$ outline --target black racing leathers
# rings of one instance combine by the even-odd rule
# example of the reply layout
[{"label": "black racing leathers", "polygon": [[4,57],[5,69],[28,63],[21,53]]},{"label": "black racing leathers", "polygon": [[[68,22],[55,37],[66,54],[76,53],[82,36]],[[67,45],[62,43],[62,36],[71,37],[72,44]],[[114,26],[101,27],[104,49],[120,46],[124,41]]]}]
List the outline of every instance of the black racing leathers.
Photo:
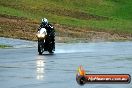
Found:
[{"label": "black racing leathers", "polygon": [[47,24],[41,23],[39,28],[38,31],[42,28],[45,28],[47,32],[47,36],[49,36],[50,37],[53,44],[53,51],[55,51],[55,32],[54,28],[51,24]]}]

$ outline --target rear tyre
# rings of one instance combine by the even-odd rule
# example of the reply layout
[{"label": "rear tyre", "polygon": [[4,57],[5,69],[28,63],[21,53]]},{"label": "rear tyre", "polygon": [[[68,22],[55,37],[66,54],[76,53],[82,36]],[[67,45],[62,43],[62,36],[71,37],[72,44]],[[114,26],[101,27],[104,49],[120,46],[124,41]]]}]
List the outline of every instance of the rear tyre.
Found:
[{"label": "rear tyre", "polygon": [[53,51],[49,51],[50,55],[51,54],[55,53]]},{"label": "rear tyre", "polygon": [[53,51],[53,46],[52,42],[49,46],[49,48],[48,52],[51,54],[55,53]]}]

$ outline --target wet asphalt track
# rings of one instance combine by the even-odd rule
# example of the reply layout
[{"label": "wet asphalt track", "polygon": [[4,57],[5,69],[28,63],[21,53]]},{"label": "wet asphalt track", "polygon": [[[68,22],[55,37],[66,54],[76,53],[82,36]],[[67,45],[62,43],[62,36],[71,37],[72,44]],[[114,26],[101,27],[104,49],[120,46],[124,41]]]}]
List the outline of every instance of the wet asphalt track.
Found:
[{"label": "wet asphalt track", "polygon": [[[24,41],[14,40],[16,41],[10,44],[14,44],[14,48],[6,49],[0,49],[0,88],[132,88],[132,83],[128,84],[87,84],[83,86],[81,86],[77,84],[75,79],[76,73],[77,68],[81,65],[86,69],[87,73],[93,73],[97,74],[100,73],[102,74],[113,73],[122,74],[120,73],[128,74],[132,75],[132,42],[110,42],[92,43],[64,44],[56,44],[56,50],[54,55],[50,55],[46,52],[45,54],[40,56],[37,51],[36,43],[31,43],[30,41],[30,44]],[[4,39],[3,43],[5,43],[6,39]],[[30,48],[27,46],[31,46]]]}]

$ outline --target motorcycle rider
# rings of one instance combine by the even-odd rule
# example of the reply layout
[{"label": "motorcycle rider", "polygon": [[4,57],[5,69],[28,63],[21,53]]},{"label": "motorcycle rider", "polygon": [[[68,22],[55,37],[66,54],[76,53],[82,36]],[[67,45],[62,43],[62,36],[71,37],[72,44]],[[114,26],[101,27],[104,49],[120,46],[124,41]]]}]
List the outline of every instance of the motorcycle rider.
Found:
[{"label": "motorcycle rider", "polygon": [[45,28],[47,32],[47,36],[51,37],[51,38],[53,45],[53,51],[55,51],[55,32],[54,27],[50,24],[46,18],[43,18],[39,28],[38,31],[42,28]]}]

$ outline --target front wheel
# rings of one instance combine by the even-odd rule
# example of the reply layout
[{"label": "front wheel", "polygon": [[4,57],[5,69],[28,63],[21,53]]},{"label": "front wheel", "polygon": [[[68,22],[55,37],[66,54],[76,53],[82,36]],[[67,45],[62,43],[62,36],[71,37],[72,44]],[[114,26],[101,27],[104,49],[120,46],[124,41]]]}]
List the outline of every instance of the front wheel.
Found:
[{"label": "front wheel", "polygon": [[39,55],[42,55],[43,51],[43,47],[42,44],[38,43],[38,49]]}]

